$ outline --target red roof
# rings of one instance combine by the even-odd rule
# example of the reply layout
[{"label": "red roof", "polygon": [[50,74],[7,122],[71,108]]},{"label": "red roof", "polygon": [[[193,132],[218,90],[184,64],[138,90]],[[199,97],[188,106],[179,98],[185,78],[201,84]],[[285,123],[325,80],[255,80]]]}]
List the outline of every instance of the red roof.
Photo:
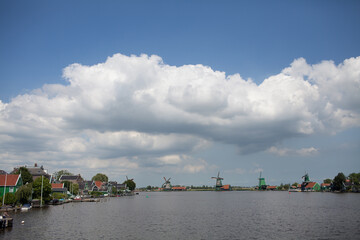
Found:
[{"label": "red roof", "polygon": [[57,188],[64,188],[64,183],[52,183],[51,186],[52,184],[52,189]]},{"label": "red roof", "polygon": [[172,187],[173,190],[186,190],[186,187],[182,187],[181,186],[177,187]]},{"label": "red roof", "polygon": [[228,190],[230,189],[230,185],[223,185],[221,188],[221,189]]},{"label": "red roof", "polygon": [[100,181],[95,181],[95,185],[100,189],[103,183]]},{"label": "red roof", "polygon": [[276,186],[267,186],[267,189],[276,189],[278,187]]},{"label": "red roof", "polygon": [[17,183],[20,175],[18,174],[8,174],[6,175],[0,175],[0,186],[5,186],[5,176],[6,178],[6,186],[16,186]]},{"label": "red roof", "polygon": [[321,186],[324,187],[328,187],[332,185],[329,183],[322,183]]},{"label": "red roof", "polygon": [[309,182],[306,186],[305,188],[312,188],[318,183],[314,182]]}]

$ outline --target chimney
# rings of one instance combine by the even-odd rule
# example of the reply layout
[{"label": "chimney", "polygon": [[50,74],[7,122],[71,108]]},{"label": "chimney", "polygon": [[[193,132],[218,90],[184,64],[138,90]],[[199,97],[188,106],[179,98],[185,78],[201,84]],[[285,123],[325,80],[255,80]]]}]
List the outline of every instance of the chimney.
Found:
[{"label": "chimney", "polygon": [[34,167],[37,167],[37,163],[36,164],[35,162]]}]

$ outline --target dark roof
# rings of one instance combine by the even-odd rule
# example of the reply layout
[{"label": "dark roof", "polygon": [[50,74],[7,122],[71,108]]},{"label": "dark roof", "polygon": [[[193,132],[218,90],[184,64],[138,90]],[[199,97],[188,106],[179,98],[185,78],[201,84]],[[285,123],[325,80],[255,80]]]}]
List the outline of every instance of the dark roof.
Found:
[{"label": "dark roof", "polygon": [[78,175],[63,175],[59,178],[60,181],[75,180],[79,180],[77,179],[82,178]]},{"label": "dark roof", "polygon": [[121,188],[125,188],[126,186],[126,184],[117,184],[116,187],[117,189]]},{"label": "dark roof", "polygon": [[3,170],[0,170],[0,175],[5,174],[7,174],[7,172]]},{"label": "dark roof", "polygon": [[46,173],[42,167],[27,167],[27,168],[32,176],[40,176],[44,175],[45,177],[45,175],[50,176],[50,175]]}]

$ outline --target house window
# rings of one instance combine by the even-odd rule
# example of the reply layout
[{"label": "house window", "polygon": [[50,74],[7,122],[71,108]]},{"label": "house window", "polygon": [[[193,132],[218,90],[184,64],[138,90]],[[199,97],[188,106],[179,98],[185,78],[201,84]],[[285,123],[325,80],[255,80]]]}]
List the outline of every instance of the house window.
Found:
[{"label": "house window", "polygon": [[10,187],[9,190],[10,193],[13,193],[14,191],[14,187]]}]

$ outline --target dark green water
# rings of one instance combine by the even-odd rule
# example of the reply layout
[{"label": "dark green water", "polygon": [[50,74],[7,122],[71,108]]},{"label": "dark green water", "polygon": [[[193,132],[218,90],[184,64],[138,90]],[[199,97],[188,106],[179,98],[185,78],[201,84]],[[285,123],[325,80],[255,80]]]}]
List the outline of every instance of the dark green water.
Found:
[{"label": "dark green water", "polygon": [[[98,203],[71,203],[59,206],[52,206],[42,209],[33,209],[25,213],[12,213],[14,220],[13,229],[0,232],[0,238],[7,239],[360,239],[360,194],[305,193],[271,192],[160,192],[158,193],[143,193],[132,197],[110,198]],[[23,226],[20,221],[26,221]]]}]

